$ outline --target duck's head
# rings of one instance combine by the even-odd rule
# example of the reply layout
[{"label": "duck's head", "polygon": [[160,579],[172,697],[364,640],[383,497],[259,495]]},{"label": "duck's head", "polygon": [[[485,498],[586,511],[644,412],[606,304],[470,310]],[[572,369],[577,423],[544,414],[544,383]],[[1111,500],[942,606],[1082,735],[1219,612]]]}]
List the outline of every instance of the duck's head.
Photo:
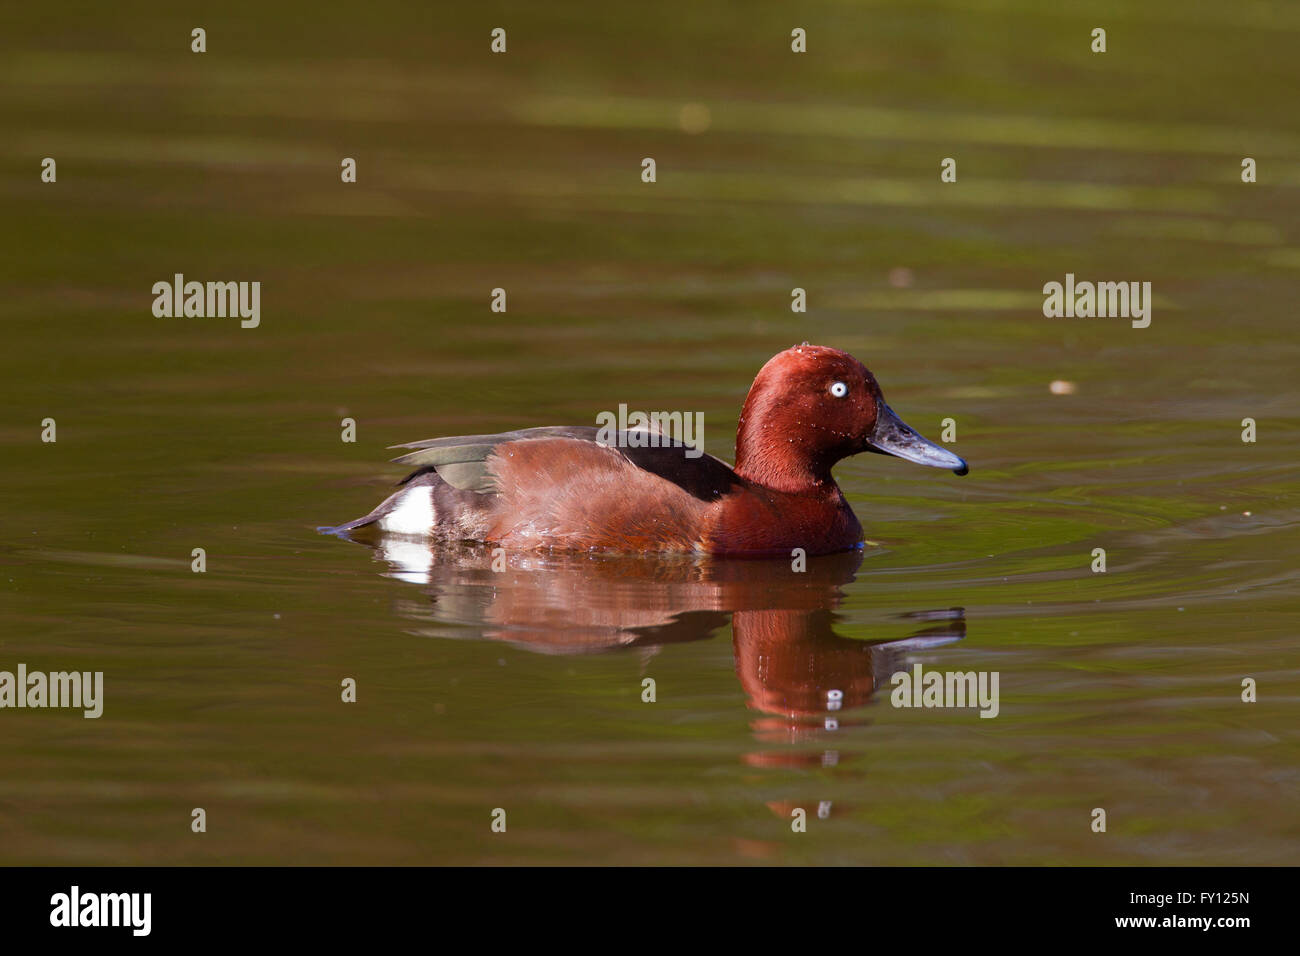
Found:
[{"label": "duck's head", "polygon": [[843,458],[863,452],[887,454],[920,464],[949,469],[962,476],[969,470],[964,459],[926,439],[906,424],[888,406],[872,373],[852,355],[836,349],[804,343],[777,354],[759,370],[742,409],[737,435],[736,470],[741,476],[781,490],[797,491],[829,481],[830,467]]}]

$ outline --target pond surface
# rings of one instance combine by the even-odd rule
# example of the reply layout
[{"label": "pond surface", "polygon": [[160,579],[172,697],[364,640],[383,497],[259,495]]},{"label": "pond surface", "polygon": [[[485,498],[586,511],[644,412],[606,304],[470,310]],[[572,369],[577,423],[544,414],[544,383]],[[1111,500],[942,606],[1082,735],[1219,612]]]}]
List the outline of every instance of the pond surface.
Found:
[{"label": "pond surface", "polygon": [[[339,8],[230,2],[202,22],[158,4],[16,9],[0,39],[0,295],[4,530],[0,554],[0,669],[104,671],[104,714],[0,709],[0,863],[1278,864],[1300,861],[1300,520],[1295,302],[1300,291],[1300,15],[1291,3],[1114,5],[1014,3],[837,3],[704,8],[694,3],[619,10],[595,4]],[[730,461],[736,416],[754,373],[772,353],[804,339],[849,350],[874,370],[893,409],[933,440],[950,417],[967,478],[868,454],[836,468],[870,541],[862,553],[791,563],[515,553],[495,572],[488,551],[387,541],[372,549],[314,531],[370,510],[402,475],[386,446],[422,438],[584,423],[617,406],[703,412],[706,450]],[[1152,321],[1044,317],[1042,286],[1070,273],[1082,280],[1152,282]],[[154,317],[151,286],[173,277],[261,281],[261,320]],[[915,668],[999,673],[999,710],[894,708],[890,675]],[[489,29],[508,28],[508,53],[489,54]],[[1108,30],[1108,53],[1088,51],[1098,18]],[[791,27],[808,29],[809,53],[789,52]],[[195,25],[208,29],[208,53],[188,52]],[[340,183],[341,158],[357,158],[357,183]],[[957,158],[958,182],[939,182],[942,158]],[[1241,158],[1257,160],[1259,182],[1241,183]],[[508,290],[507,312],[489,311],[492,289]],[[207,833],[190,832],[192,808],[206,809]],[[791,312],[791,289],[807,290],[808,312]],[[38,178],[45,156],[58,160],[55,184]],[[657,183],[641,182],[642,158],[656,158]]]}]

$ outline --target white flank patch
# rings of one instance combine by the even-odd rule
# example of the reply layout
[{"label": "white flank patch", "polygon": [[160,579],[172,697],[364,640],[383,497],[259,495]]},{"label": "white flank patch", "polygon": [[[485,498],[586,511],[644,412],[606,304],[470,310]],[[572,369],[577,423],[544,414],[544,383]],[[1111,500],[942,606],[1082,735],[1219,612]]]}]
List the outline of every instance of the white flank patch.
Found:
[{"label": "white flank patch", "polygon": [[397,534],[416,535],[430,535],[434,520],[434,511],[431,486],[419,486],[407,490],[398,501],[396,507],[379,521],[379,527],[384,531]]}]

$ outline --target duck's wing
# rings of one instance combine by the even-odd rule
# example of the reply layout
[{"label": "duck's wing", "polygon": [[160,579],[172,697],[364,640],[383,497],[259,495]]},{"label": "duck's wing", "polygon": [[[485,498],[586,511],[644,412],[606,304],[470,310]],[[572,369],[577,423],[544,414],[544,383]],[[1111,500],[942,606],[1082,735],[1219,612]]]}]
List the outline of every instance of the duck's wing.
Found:
[{"label": "duck's wing", "polygon": [[432,470],[451,486],[463,490],[486,494],[496,491],[485,462],[497,447],[510,442],[548,438],[572,438],[594,441],[597,430],[593,427],[546,426],[487,435],[443,437],[390,446],[395,449],[417,449],[392,460],[415,469],[399,484],[406,484],[416,477]]},{"label": "duck's wing", "polygon": [[[548,437],[553,438],[572,437],[587,440],[594,440],[598,430],[591,426],[543,426],[492,434],[465,436],[443,437],[389,446],[393,449],[411,449],[430,450],[463,446],[488,445],[493,447],[504,442]],[[413,452],[393,460],[397,462],[404,462],[415,457]]]},{"label": "duck's wing", "polygon": [[730,466],[718,459],[655,432],[639,431],[618,431],[613,442],[601,440],[602,431],[592,426],[546,426],[496,434],[439,438],[398,445],[391,447],[417,449],[392,460],[415,468],[401,484],[434,470],[447,484],[462,490],[490,495],[498,490],[489,460],[504,445],[515,442],[561,439],[609,447],[637,467],[673,483],[700,500],[712,501],[742,482]]}]

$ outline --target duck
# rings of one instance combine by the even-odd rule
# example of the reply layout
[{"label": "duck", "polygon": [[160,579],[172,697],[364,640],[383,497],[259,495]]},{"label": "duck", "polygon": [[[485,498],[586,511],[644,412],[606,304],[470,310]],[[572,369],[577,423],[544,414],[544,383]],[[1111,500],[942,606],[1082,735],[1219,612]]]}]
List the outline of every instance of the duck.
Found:
[{"label": "duck", "polygon": [[750,388],[738,420],[734,466],[670,437],[579,426],[542,426],[488,435],[444,437],[391,446],[408,451],[392,461],[412,468],[396,491],[366,516],[323,531],[358,540],[374,534],[407,536],[447,542],[478,542],[508,549],[640,553],[648,552],[748,556],[827,554],[863,548],[863,528],[830,471],[840,460],[868,451],[966,475],[970,469],[961,457],[921,436],[890,409],[872,372],[848,352],[805,342],[777,353],[761,367]]}]

